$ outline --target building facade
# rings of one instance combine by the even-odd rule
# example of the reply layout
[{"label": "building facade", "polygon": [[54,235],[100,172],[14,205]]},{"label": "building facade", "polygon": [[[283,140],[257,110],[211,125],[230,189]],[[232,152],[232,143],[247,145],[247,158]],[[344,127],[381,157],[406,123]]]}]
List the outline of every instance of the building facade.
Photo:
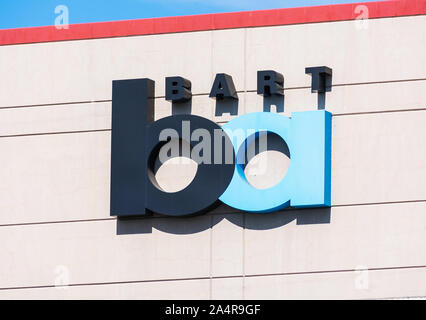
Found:
[{"label": "building facade", "polygon": [[[353,299],[426,297],[426,0],[408,0],[329,6],[73,25],[67,28],[45,27],[0,31],[0,254],[0,299]],[[318,109],[318,95],[311,92],[311,77],[305,73],[305,67],[327,66],[333,69],[332,88],[321,103],[332,115],[331,208],[286,210],[265,214],[248,214],[222,205],[210,212],[196,217],[173,218],[156,215],[146,218],[118,219],[110,215],[111,106],[113,80],[147,78],[155,80],[155,120],[181,112],[199,115],[222,125],[237,116],[252,112],[277,112],[287,116],[296,111]],[[284,98],[263,97],[255,90],[258,70],[274,70],[285,75]],[[169,76],[181,76],[192,81],[192,100],[177,107],[165,99],[165,79]],[[208,97],[217,73],[232,75],[239,100],[224,103]],[[164,170],[160,183],[173,189],[195,168]],[[270,163],[278,171],[285,161],[279,157]],[[274,179],[274,173],[264,179]]]}]

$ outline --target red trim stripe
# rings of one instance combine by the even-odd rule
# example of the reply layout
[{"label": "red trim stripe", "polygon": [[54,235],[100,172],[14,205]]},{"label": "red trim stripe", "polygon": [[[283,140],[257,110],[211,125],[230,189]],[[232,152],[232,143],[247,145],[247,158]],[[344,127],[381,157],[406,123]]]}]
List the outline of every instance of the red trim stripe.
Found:
[{"label": "red trim stripe", "polygon": [[357,14],[354,9],[359,5],[364,5],[368,7],[369,13],[369,18],[376,18],[395,17],[426,14],[426,0],[394,0],[392,1],[384,1],[335,5],[295,8],[266,10],[202,15],[144,19],[78,24],[70,25],[68,29],[57,29],[53,26],[11,29],[0,30],[0,45],[6,45],[32,43],[74,40],[159,34],[198,31],[267,26],[311,23],[350,20],[356,20]]}]

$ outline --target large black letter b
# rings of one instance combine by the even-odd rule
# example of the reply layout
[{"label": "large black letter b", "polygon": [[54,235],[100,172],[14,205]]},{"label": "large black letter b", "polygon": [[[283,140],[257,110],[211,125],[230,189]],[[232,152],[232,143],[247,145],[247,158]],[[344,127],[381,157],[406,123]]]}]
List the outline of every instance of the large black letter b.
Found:
[{"label": "large black letter b", "polygon": [[[193,147],[197,144],[189,138],[183,132],[183,122],[188,122],[190,130],[189,137],[193,136],[192,132],[198,129],[205,129],[211,136],[212,142],[217,131],[223,130],[215,123],[202,117],[187,115],[170,116],[154,122],[154,81],[147,79],[113,81],[111,159],[111,216],[131,216],[144,215],[151,212],[172,216],[178,216],[202,213],[210,209],[218,203],[218,199],[227,188],[232,178],[235,168],[234,162],[226,163],[226,151],[231,150],[234,159],[232,144],[228,136],[224,134],[224,145],[218,150],[211,143],[210,157],[215,160],[208,163],[198,163],[197,173],[191,184],[179,192],[171,193],[165,192],[155,185],[149,177],[149,173],[152,169],[153,159],[157,158],[160,149],[166,143],[159,140],[161,131],[165,129],[174,129],[179,138],[185,140]],[[221,156],[214,154],[221,150]],[[221,161],[216,160],[221,157]]]}]

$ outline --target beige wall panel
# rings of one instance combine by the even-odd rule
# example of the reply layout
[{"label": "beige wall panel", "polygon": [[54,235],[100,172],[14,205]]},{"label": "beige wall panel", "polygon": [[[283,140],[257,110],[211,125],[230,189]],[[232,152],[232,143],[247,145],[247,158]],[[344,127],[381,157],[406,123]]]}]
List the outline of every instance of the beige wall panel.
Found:
[{"label": "beige wall panel", "polygon": [[243,263],[244,261],[244,220],[245,218],[243,213],[231,214],[223,214],[212,215],[212,277],[242,275],[244,271]]},{"label": "beige wall panel", "polygon": [[[0,108],[0,136],[61,132],[111,129],[111,102],[104,102],[32,107],[28,108]],[[173,105],[163,98],[156,98],[155,115],[156,120],[174,114],[189,114],[198,115],[221,123],[226,122],[244,113],[270,111],[290,116],[291,112],[317,109],[317,95],[311,93],[310,88],[285,90],[285,100],[273,97],[265,99],[254,92],[240,92],[238,101],[217,102],[206,95],[197,95],[193,97],[191,102]],[[338,86],[334,87],[332,92],[327,93],[326,104],[326,109],[335,115],[368,112],[407,110],[426,108],[426,81],[409,81],[405,82],[372,84],[364,85]]]},{"label": "beige wall panel", "polygon": [[[383,83],[362,85],[336,86],[332,88],[332,92],[326,93],[326,98],[325,109],[335,115],[358,113],[390,111],[417,109],[422,109],[426,108],[426,81],[408,81],[402,82]],[[313,110],[317,109],[318,104],[317,99],[317,94],[312,94],[310,88],[296,89],[286,90],[284,99],[275,97],[265,99],[254,92],[250,92],[246,94],[245,113],[269,111],[276,112],[277,109],[283,115],[290,116],[292,112]]]},{"label": "beige wall panel", "polygon": [[98,218],[109,218],[110,160],[110,132],[94,132],[90,133],[63,134],[2,138],[0,140],[0,148],[2,155],[0,159],[0,181],[5,182],[0,185],[0,224],[82,220]]},{"label": "beige wall panel", "polygon": [[284,74],[287,87],[311,86],[311,77],[305,74],[305,67],[326,65],[333,68],[333,84],[342,84],[425,78],[426,60],[424,53],[426,49],[426,32],[424,27],[426,16],[415,16],[387,19],[376,19],[368,21],[368,29],[357,29],[357,21],[351,21],[271,27],[253,28],[247,30],[247,89],[256,89],[256,71],[272,69]]},{"label": "beige wall panel", "polygon": [[111,80],[137,78],[150,78],[156,81],[156,96],[164,96],[164,77],[180,75],[193,81],[193,92],[208,92],[211,85],[211,57],[212,49],[210,32],[194,32],[189,33],[88,40],[8,46],[0,46],[0,73],[9,75],[0,79],[0,87],[9,94],[0,96],[0,107],[9,106],[92,101],[111,99],[112,85]]},{"label": "beige wall panel", "polygon": [[98,103],[89,103],[62,105],[16,108],[10,108],[0,109],[0,136],[21,135],[31,134],[50,133],[77,131],[100,130],[111,129],[111,102],[102,102]]},{"label": "beige wall panel", "polygon": [[424,297],[426,293],[425,268],[418,268],[408,269],[400,269],[340,272],[313,274],[267,276],[238,278],[202,280],[162,281],[156,282],[74,286],[68,287],[31,288],[25,289],[0,290],[0,299],[167,299],[209,299],[211,289],[211,299],[336,299],[379,299],[412,298]]},{"label": "beige wall panel", "polygon": [[[245,278],[245,299],[373,299],[413,297],[426,296],[426,268],[417,268],[415,269],[403,269],[368,271],[357,271],[333,273],[311,274],[292,275],[257,277],[249,277]],[[235,290],[239,287],[237,284]]]},{"label": "beige wall panel", "polygon": [[[55,105],[51,106],[47,105],[43,106],[16,108],[0,108],[0,136],[20,135],[82,131],[107,130],[111,129],[111,101],[99,102]],[[194,96],[191,102],[174,105],[162,98],[157,98],[155,104],[155,120],[175,114],[189,114],[202,116],[211,119],[213,116],[215,105],[214,101],[206,96]]]},{"label": "beige wall panel", "polygon": [[212,286],[211,290],[212,294],[211,299],[216,300],[240,300],[244,299],[244,280],[241,276],[236,278],[229,278],[213,279],[211,285]]},{"label": "beige wall panel", "polygon": [[[246,29],[231,29],[229,30],[218,30],[212,32],[212,75],[210,87],[207,93],[209,93],[215,77],[217,73],[225,73],[232,76],[235,87],[237,91],[241,91],[245,90],[245,74],[246,62],[245,57]],[[196,80],[204,75],[200,74],[192,81],[198,81]]]},{"label": "beige wall panel", "polygon": [[[210,277],[211,271],[226,266],[222,256],[216,252],[225,246],[225,239],[219,242],[214,229],[218,228],[219,235],[224,225],[211,226],[211,215],[194,218],[180,219],[167,218],[139,219],[123,221],[114,220],[1,227],[0,234],[2,263],[0,267],[0,288],[55,285],[57,266],[64,266],[68,268],[70,284],[78,284],[150,280],[199,278]],[[425,211],[426,203],[399,204],[332,208],[330,217],[328,210],[302,210],[259,215],[247,214],[245,223],[244,272],[248,275],[258,275],[276,273],[354,270],[361,266],[369,268],[388,268],[426,265],[426,252],[418,249],[423,247],[426,221]],[[231,241],[240,237],[242,231],[229,225],[227,238]],[[227,253],[232,253],[237,246],[231,243]],[[236,267],[229,267],[229,273],[237,272]]]},{"label": "beige wall panel", "polygon": [[[192,80],[194,93],[209,93],[215,72],[230,72],[238,89],[256,90],[256,71],[264,69],[273,69],[285,74],[286,87],[310,87],[310,76],[304,74],[304,68],[308,66],[328,65],[334,69],[334,84],[340,84],[425,78],[426,60],[424,56],[426,36],[423,26],[426,20],[424,16],[369,20],[369,30],[358,30],[354,21],[214,31],[73,41],[7,46],[0,46],[0,72],[8,75],[0,80],[0,87],[8,94],[0,96],[0,107],[105,100],[111,99],[111,80],[148,77],[155,80],[157,96],[164,96],[164,76],[180,75]],[[397,25],[399,32],[392,32]]]},{"label": "beige wall panel", "polygon": [[[382,83],[363,85],[339,86],[334,87],[331,92],[326,94],[326,109],[335,114],[390,111],[416,109],[426,108],[426,81],[407,81],[403,82]],[[297,106],[301,104],[296,95],[289,102],[289,106]],[[309,94],[306,90],[304,97],[308,98]],[[311,94],[316,99],[317,94]],[[297,91],[300,95],[303,91]]]},{"label": "beige wall panel", "polygon": [[2,263],[0,267],[0,288],[55,285],[58,280],[58,267],[66,267],[70,284],[79,284],[169,279],[208,278],[210,274],[210,216],[202,216],[189,219],[157,218],[144,220],[120,221],[113,220],[90,222],[82,222],[1,227],[0,232]]},{"label": "beige wall panel", "polygon": [[426,150],[425,146],[426,128],[424,124],[426,120],[426,111],[418,111],[414,112],[404,112],[366,115],[340,116],[333,117],[332,166],[332,205],[404,201],[411,200],[426,200]]},{"label": "beige wall panel", "polygon": [[181,281],[163,281],[135,283],[125,283],[102,285],[91,285],[64,287],[32,288],[26,289],[0,290],[0,299],[23,299],[27,300],[52,299],[70,299],[74,300],[87,299],[136,299],[187,300],[209,299],[210,285],[210,280],[185,280]]},{"label": "beige wall panel", "polygon": [[247,275],[344,270],[353,270],[361,266],[369,268],[386,268],[406,266],[426,266],[426,251],[418,249],[423,246],[426,227],[425,202],[414,203],[345,207],[333,207],[330,214],[329,209],[291,211],[286,214],[274,213],[266,215],[259,215],[247,214],[246,219],[245,242],[245,271]]}]

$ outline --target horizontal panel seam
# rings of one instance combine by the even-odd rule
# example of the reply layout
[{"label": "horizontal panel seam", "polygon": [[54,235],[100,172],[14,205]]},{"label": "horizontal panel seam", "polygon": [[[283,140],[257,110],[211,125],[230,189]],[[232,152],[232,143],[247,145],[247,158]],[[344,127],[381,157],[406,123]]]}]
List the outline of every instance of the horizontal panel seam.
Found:
[{"label": "horizontal panel seam", "polygon": [[[46,221],[36,222],[0,224],[0,228],[3,227],[17,227],[21,226],[44,225],[55,224],[76,223],[93,222],[97,222],[110,221],[117,220],[117,217],[111,217],[109,218],[88,219],[74,220],[70,220]],[[353,207],[362,206],[394,205],[397,204],[422,203],[426,202],[426,198],[425,200],[409,200],[405,201],[383,202],[368,203],[356,204],[349,204],[333,205],[329,208]],[[172,219],[174,218],[162,215],[156,214],[148,217],[133,217],[122,218],[128,221],[135,220],[162,219]],[[236,210],[232,211],[233,210],[225,212],[214,212],[206,213],[205,216],[231,215],[232,214],[248,214],[257,215],[253,213],[248,213]],[[289,208],[281,213],[289,212],[302,211],[308,210],[304,208]],[[324,208],[316,208],[319,210]]]},{"label": "horizontal panel seam", "polygon": [[[233,279],[254,278],[268,277],[285,276],[309,275],[338,273],[350,273],[360,271],[357,269],[344,269],[340,270],[323,270],[317,271],[295,272],[278,273],[260,274],[239,275],[227,276],[198,277],[188,278],[159,279],[142,280],[109,282],[91,283],[77,283],[66,286],[45,285],[37,286],[8,287],[0,288],[0,291],[13,290],[33,289],[54,288],[74,287],[89,286],[111,285],[130,284],[148,283],[171,282],[214,280]],[[426,269],[426,265],[421,265],[419,266],[411,266],[389,267],[381,267],[365,269],[365,271],[379,271],[402,270],[422,269]]]},{"label": "horizontal panel seam", "polygon": [[105,132],[109,132],[112,130],[110,129],[94,129],[92,130],[83,130],[71,131],[55,132],[35,133],[20,134],[8,135],[0,135],[0,138],[11,138],[18,137],[35,136],[52,135],[69,134],[88,133]]},{"label": "horizontal panel seam", "polygon": [[[88,104],[101,103],[112,102],[112,99],[100,99],[101,100],[63,102],[39,104],[21,105],[4,106],[0,107],[0,111],[3,109],[8,109],[29,108],[40,107],[59,106],[63,105],[65,106],[69,105],[84,104]],[[333,84],[333,87],[360,86],[365,85],[372,85],[394,83],[414,82],[419,81],[426,81],[426,78],[417,78],[413,79],[391,80],[364,82],[351,83],[337,84]],[[284,92],[290,90],[297,90],[310,89],[310,86],[298,86],[292,87],[284,88]],[[247,90],[237,90],[237,92],[242,94],[247,93],[256,93],[258,89],[249,89]],[[192,96],[209,96],[209,93],[203,92],[205,93],[193,93]],[[155,99],[164,99],[166,96],[156,96]]]},{"label": "horizontal panel seam", "polygon": [[426,299],[426,296],[403,296],[399,297],[396,296],[392,297],[384,297],[379,299],[382,300],[401,300],[416,299]]},{"label": "horizontal panel seam", "polygon": [[[109,128],[105,128],[103,129],[76,130],[74,131],[58,131],[46,132],[32,133],[16,134],[0,135],[0,138],[11,138],[18,137],[37,136],[50,135],[69,134],[88,133],[105,132],[109,132],[112,130]],[[368,115],[379,114],[400,113],[413,112],[426,111],[426,108],[414,108],[412,109],[385,110],[379,111],[370,111],[354,113],[335,113],[331,115],[334,117],[355,116]],[[217,124],[224,124],[230,121],[229,119],[225,121],[216,121]]]}]

